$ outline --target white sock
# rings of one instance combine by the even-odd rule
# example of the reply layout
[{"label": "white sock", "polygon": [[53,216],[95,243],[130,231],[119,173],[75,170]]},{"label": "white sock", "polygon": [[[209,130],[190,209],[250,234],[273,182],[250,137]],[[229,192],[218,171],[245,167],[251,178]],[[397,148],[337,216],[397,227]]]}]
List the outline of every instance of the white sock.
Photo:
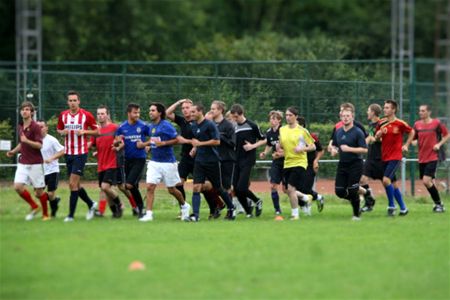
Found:
[{"label": "white sock", "polygon": [[148,210],[147,209],[146,214],[152,216],[153,213],[152,210]]},{"label": "white sock", "polygon": [[298,216],[299,214],[299,209],[297,208],[292,208],[292,216]]},{"label": "white sock", "polygon": [[188,203],[186,201],[185,204],[182,205],[182,208],[187,208],[188,207]]},{"label": "white sock", "polygon": [[309,200],[309,197],[307,195],[303,195],[302,200],[306,202],[310,201]]}]

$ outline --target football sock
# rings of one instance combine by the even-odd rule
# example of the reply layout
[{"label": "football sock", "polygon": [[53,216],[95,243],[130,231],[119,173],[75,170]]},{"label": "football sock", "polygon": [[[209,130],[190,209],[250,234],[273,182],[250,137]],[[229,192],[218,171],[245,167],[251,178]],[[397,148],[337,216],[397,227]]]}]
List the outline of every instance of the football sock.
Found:
[{"label": "football sock", "polygon": [[183,199],[187,200],[186,199],[186,196],[184,188],[184,185],[179,185],[175,187],[181,192],[181,193],[183,197]]},{"label": "football sock", "polygon": [[105,211],[107,203],[107,200],[105,199],[100,199],[99,201],[99,205],[98,209],[99,213],[103,215]]},{"label": "football sock", "polygon": [[133,197],[133,195],[131,195],[127,196],[128,199],[130,204],[133,209],[137,207],[136,203]]},{"label": "football sock", "polygon": [[69,210],[69,214],[68,216],[72,218],[74,217],[74,215],[76,208],[79,193],[78,189],[77,191],[71,191],[70,193]]},{"label": "football sock", "polygon": [[437,204],[441,204],[440,196],[438,190],[437,190],[435,185],[434,184],[429,188],[427,188],[427,189],[431,196],[434,203]]},{"label": "football sock", "polygon": [[271,192],[271,196],[273,203],[273,204],[275,211],[280,211],[279,196],[278,191],[273,191]]},{"label": "football sock", "polygon": [[132,186],[134,187],[129,191],[131,192],[134,199],[137,207],[141,213],[143,210],[143,202],[142,197],[139,190],[136,186]]},{"label": "football sock", "polygon": [[44,192],[39,198],[42,208],[42,213],[44,217],[48,217],[48,207],[47,203],[48,199],[48,194]]},{"label": "football sock", "polygon": [[198,218],[199,216],[200,205],[201,197],[199,192],[198,192],[193,192],[192,199],[193,212]]},{"label": "football sock", "polygon": [[350,200],[352,206],[353,212],[353,216],[359,217],[360,215],[360,202],[359,197],[357,194],[356,197],[354,197],[351,199]]},{"label": "football sock", "polygon": [[90,209],[94,203],[88,195],[86,191],[83,187],[81,187],[78,192],[79,197],[87,204]]},{"label": "football sock", "polygon": [[28,190],[24,189],[24,190],[19,196],[23,199],[30,205],[33,210],[37,208],[38,208],[38,206],[34,200],[32,198]]},{"label": "football sock", "polygon": [[388,200],[388,206],[392,208],[396,207],[395,206],[394,199],[394,188],[392,184],[389,185],[385,187],[385,188]]},{"label": "football sock", "polygon": [[291,215],[294,216],[298,216],[299,214],[299,209],[297,208],[292,208],[292,210]]},{"label": "football sock", "polygon": [[256,202],[260,200],[252,191],[248,189],[247,192],[246,196],[254,202],[256,203]]},{"label": "football sock", "polygon": [[119,208],[121,207],[121,203],[119,198],[118,196],[112,200],[115,205]]},{"label": "football sock", "polygon": [[406,206],[403,200],[402,193],[401,195],[400,189],[396,188],[394,190],[394,196],[396,200],[400,207],[400,210],[405,210],[406,208]]},{"label": "football sock", "polygon": [[363,185],[360,186],[366,190],[366,194],[364,195],[368,195],[369,193],[368,188],[369,190],[369,185],[367,184]]},{"label": "football sock", "polygon": [[234,208],[234,206],[231,199],[229,195],[226,191],[222,189],[222,190],[219,191],[220,196],[223,200],[224,201],[227,208],[230,209]]},{"label": "football sock", "polygon": [[211,190],[207,191],[204,191],[202,192],[210,210],[210,214],[214,214],[216,208],[216,204],[214,192]]},{"label": "football sock", "polygon": [[214,198],[216,205],[217,208],[223,208],[225,204],[224,205],[224,201],[222,201],[221,196],[222,195],[221,192],[214,188],[212,190],[214,197]]},{"label": "football sock", "polygon": [[241,205],[244,209],[246,213],[247,214],[251,214],[252,210],[249,206],[246,195],[247,194],[246,192],[236,191],[235,193]]}]

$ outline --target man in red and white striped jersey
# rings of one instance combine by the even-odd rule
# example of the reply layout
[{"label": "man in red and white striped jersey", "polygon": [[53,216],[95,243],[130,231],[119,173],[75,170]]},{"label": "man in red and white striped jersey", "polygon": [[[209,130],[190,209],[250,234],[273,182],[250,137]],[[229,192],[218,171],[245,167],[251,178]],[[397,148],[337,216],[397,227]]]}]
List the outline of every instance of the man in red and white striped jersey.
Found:
[{"label": "man in red and white striped jersey", "polygon": [[65,156],[69,180],[69,186],[71,191],[70,195],[69,214],[63,221],[68,222],[74,221],[74,215],[76,208],[78,196],[88,205],[89,209],[85,219],[89,220],[93,218],[97,203],[92,201],[87,194],[84,188],[80,187],[80,180],[87,160],[88,152],[88,135],[98,135],[98,129],[95,119],[91,113],[85,110],[80,108],[80,97],[78,92],[70,90],[67,94],[67,98],[69,109],[62,112],[59,117],[57,127],[57,132],[65,137]]}]

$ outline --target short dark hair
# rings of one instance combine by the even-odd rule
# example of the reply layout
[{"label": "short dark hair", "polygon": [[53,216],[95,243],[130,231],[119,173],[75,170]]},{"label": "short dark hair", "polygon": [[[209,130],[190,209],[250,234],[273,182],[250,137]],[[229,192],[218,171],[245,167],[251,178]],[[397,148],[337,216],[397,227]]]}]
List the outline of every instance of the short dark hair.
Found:
[{"label": "short dark hair", "polygon": [[424,106],[429,113],[431,110],[431,106],[428,104],[420,104],[419,107],[422,106]]},{"label": "short dark hair", "polygon": [[369,106],[369,110],[371,110],[377,117],[381,115],[382,109],[380,105],[375,103],[374,103],[370,105]]},{"label": "short dark hair", "polygon": [[300,125],[303,127],[306,127],[306,121],[304,117],[302,116],[298,116],[297,119],[297,121],[299,124]]},{"label": "short dark hair", "polygon": [[106,113],[109,114],[110,112],[109,113],[109,108],[105,105],[104,104],[100,104],[97,108],[98,109],[106,109]]},{"label": "short dark hair", "polygon": [[345,102],[347,103],[343,103],[340,105],[340,109],[346,110],[350,110],[354,113],[355,112],[355,108],[353,104],[349,102]]},{"label": "short dark hair", "polygon": [[204,105],[200,103],[196,103],[192,105],[195,106],[197,110],[198,111],[202,111],[200,112],[204,113],[205,109]]},{"label": "short dark hair", "polygon": [[392,106],[395,110],[396,113],[397,111],[397,109],[398,105],[396,101],[392,99],[388,99],[383,102],[386,104],[391,104]]},{"label": "short dark hair", "polygon": [[66,95],[67,99],[70,95],[76,95],[79,101],[80,99],[80,95],[77,91],[73,90],[69,90]]},{"label": "short dark hair", "polygon": [[217,100],[215,100],[210,104],[215,105],[219,108],[218,109],[222,111],[222,114],[224,114],[226,110],[226,105],[223,101]]},{"label": "short dark hair", "polygon": [[239,104],[233,104],[230,109],[230,113],[233,114],[243,115],[245,111],[244,110],[243,106]]},{"label": "short dark hair", "polygon": [[166,117],[166,110],[165,106],[161,103],[157,102],[152,102],[154,103],[150,103],[149,108],[152,106],[155,106],[157,110],[161,115],[160,114],[161,119],[165,119]]},{"label": "short dark hair", "polygon": [[297,108],[293,106],[291,106],[287,108],[287,112],[288,111],[295,115],[296,116],[300,115],[299,114],[299,112]]},{"label": "short dark hair", "polygon": [[136,103],[129,103],[127,106],[127,113],[129,113],[134,109],[140,109],[140,105]]},{"label": "short dark hair", "polygon": [[31,112],[34,113],[35,109],[35,108],[32,102],[29,101],[25,101],[21,104],[20,109],[21,110],[26,107],[29,107]]}]

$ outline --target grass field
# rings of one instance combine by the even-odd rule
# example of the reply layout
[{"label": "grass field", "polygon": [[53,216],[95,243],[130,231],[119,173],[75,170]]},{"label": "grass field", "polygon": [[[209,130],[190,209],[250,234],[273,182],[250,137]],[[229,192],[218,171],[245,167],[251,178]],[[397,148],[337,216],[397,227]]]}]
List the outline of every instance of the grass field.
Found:
[{"label": "grass field", "polygon": [[[431,212],[432,205],[429,201],[406,199],[411,213],[407,216],[391,218],[385,216],[386,199],[379,199],[374,212],[364,215],[361,222],[351,222],[351,208],[348,203],[329,197],[324,211],[319,214],[313,206],[313,217],[301,217],[300,221],[275,222],[269,194],[261,194],[265,201],[263,216],[259,218],[245,219],[241,214],[236,222],[206,221],[207,209],[203,209],[200,223],[184,223],[175,219],[177,210],[172,200],[165,191],[158,191],[154,222],[142,224],[132,217],[128,208],[123,219],[97,218],[89,222],[84,219],[86,208],[83,202],[79,202],[75,223],[62,223],[67,210],[68,190],[59,191],[64,203],[57,219],[46,222],[36,219],[29,222],[23,221],[28,209],[25,202],[19,199],[12,189],[2,188],[0,199],[0,299],[152,299],[159,298],[212,299],[255,298],[298,299],[320,298],[325,299],[449,299],[450,241],[450,213],[436,214]],[[135,260],[144,262],[146,270],[129,272],[128,265]],[[289,215],[287,200],[283,195],[285,218]],[[450,204],[448,196],[444,202]]]}]

